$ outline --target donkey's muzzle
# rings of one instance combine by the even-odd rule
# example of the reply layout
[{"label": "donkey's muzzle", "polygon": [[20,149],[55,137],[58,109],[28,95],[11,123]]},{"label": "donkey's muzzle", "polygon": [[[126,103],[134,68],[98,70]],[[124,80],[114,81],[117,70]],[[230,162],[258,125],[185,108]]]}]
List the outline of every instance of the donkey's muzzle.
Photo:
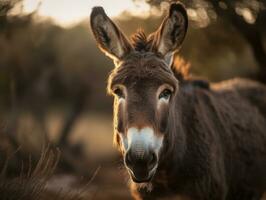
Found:
[{"label": "donkey's muzzle", "polygon": [[144,152],[140,155],[137,153],[130,150],[126,153],[125,158],[125,165],[126,165],[131,176],[134,182],[139,182],[137,183],[144,182],[149,182],[153,176],[155,172],[155,169],[157,165],[158,160],[157,155],[153,152]]}]

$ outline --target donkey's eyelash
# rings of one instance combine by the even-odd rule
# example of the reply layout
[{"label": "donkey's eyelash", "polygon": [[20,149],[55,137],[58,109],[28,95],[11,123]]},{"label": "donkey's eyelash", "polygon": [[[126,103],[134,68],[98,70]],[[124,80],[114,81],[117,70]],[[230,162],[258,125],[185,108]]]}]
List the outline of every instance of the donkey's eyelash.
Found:
[{"label": "donkey's eyelash", "polygon": [[120,98],[125,98],[125,96],[123,90],[120,88],[116,88],[113,90],[113,94]]},{"label": "donkey's eyelash", "polygon": [[159,95],[159,99],[164,98],[165,99],[169,99],[171,97],[172,93],[173,92],[169,89],[164,89]]},{"label": "donkey's eyelash", "polygon": [[168,84],[164,84],[160,86],[158,90],[158,98],[159,100],[163,99],[168,101],[171,97],[175,90],[174,91],[174,87]]}]

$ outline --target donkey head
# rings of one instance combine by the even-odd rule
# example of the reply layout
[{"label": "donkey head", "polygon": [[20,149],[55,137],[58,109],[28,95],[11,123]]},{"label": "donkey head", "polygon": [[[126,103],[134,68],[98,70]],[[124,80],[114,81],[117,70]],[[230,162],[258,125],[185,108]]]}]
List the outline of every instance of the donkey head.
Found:
[{"label": "donkey head", "polygon": [[122,152],[125,165],[133,181],[138,182],[149,182],[154,175],[159,164],[161,155],[167,147],[168,130],[169,126],[169,118],[174,107],[175,103],[175,96],[178,90],[178,81],[175,77],[170,67],[173,54],[179,49],[185,36],[188,24],[187,14],[184,7],[178,3],[171,4],[171,5],[167,16],[157,31],[147,37],[142,31],[134,35],[130,43],[124,35],[105,13],[102,7],[94,7],[91,16],[91,27],[99,47],[108,56],[114,61],[115,67],[109,77],[108,88],[109,92],[114,95],[114,141]]}]

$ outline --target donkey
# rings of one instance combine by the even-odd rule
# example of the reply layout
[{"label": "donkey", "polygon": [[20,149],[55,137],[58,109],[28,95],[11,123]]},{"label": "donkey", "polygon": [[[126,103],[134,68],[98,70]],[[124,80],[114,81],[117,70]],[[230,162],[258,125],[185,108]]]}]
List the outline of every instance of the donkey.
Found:
[{"label": "donkey", "polygon": [[115,67],[108,78],[108,92],[114,96],[114,142],[123,155],[124,163],[130,178],[130,185],[132,194],[135,199],[154,199],[162,197],[168,198],[176,194],[180,199],[203,200],[260,200],[266,187],[266,87],[254,81],[239,78],[214,84],[209,84],[203,81],[190,79],[174,59],[174,54],[179,50],[187,32],[188,24],[188,18],[184,6],[179,3],[171,3],[168,14],[157,31],[146,37],[142,31],[137,32],[130,42],[106,14],[102,7],[94,7],[91,14],[91,28],[100,49],[114,61]]}]

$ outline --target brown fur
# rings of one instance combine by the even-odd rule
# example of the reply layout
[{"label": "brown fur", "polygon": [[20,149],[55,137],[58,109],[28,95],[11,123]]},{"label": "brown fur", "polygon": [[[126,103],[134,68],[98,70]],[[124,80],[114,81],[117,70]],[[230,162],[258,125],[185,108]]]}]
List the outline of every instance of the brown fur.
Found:
[{"label": "brown fur", "polygon": [[[243,79],[238,79],[227,81],[217,84],[210,84],[203,80],[192,79],[189,74],[189,67],[180,59],[176,58],[172,66],[168,66],[166,59],[168,53],[172,53],[179,49],[187,29],[187,18],[184,8],[179,4],[171,4],[168,16],[156,32],[147,37],[142,31],[133,36],[130,53],[126,53],[122,59],[115,61],[116,67],[109,76],[108,83],[108,92],[115,95],[114,108],[114,142],[125,156],[122,145],[121,138],[126,138],[127,129],[133,124],[137,124],[152,127],[155,132],[163,136],[163,147],[160,152],[157,171],[151,181],[139,183],[132,182],[130,188],[135,199],[155,199],[159,197],[169,197],[176,195],[193,200],[259,200],[266,188],[266,87],[258,83]],[[158,99],[156,93],[161,86],[167,84],[173,89],[169,103],[156,108]],[[115,92],[115,88],[119,85],[127,89],[127,97],[123,105],[118,104],[118,96]],[[93,18],[91,23],[95,23]]]},{"label": "brown fur", "polygon": [[[135,186],[135,196],[142,197],[139,199],[153,199],[160,196],[167,196],[177,194],[187,195],[192,199],[225,199],[229,200],[240,199],[260,199],[266,188],[266,132],[265,107],[266,87],[258,83],[242,79],[236,79],[234,80],[212,85],[210,90],[203,89],[196,87],[190,89],[182,88],[177,98],[176,111],[169,118],[169,124],[176,124],[169,132],[175,134],[175,138],[184,134],[185,139],[183,147],[179,145],[174,145],[170,150],[172,158],[164,155],[161,161],[161,166],[158,171],[152,182],[153,188],[151,192],[147,187]],[[175,119],[182,114],[182,119],[177,125]],[[174,144],[178,144],[177,139],[170,141]],[[251,97],[247,97],[256,91],[260,91]],[[256,99],[256,104],[254,104],[254,99]]]}]

